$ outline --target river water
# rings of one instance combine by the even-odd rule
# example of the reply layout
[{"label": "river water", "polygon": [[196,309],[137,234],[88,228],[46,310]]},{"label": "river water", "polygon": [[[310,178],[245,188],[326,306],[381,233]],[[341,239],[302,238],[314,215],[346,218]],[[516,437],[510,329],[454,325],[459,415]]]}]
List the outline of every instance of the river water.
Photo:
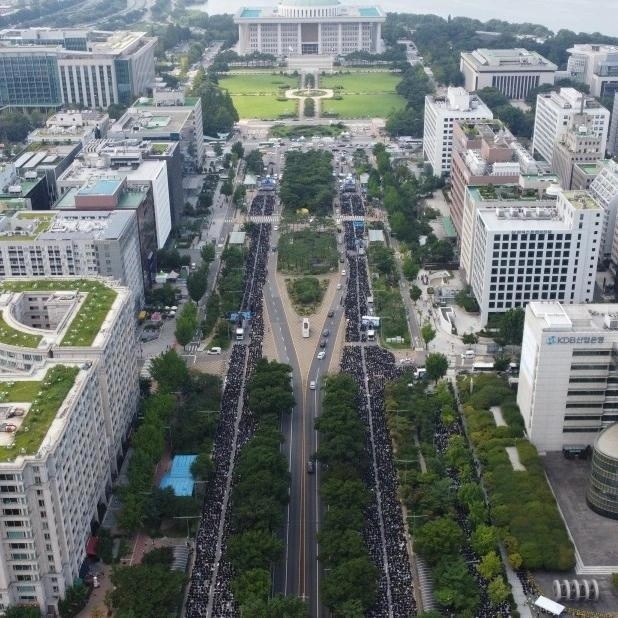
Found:
[{"label": "river water", "polygon": [[[434,0],[378,0],[374,2],[387,11],[436,14],[442,16],[465,16],[482,20],[499,19],[511,22],[528,22],[542,24],[555,31],[564,28],[580,32],[601,32],[608,35],[618,36],[618,0]],[[205,3],[193,6],[211,14],[233,13],[242,6],[274,5],[276,0],[209,0]],[[372,0],[349,0],[349,4],[354,5],[373,4]]]}]

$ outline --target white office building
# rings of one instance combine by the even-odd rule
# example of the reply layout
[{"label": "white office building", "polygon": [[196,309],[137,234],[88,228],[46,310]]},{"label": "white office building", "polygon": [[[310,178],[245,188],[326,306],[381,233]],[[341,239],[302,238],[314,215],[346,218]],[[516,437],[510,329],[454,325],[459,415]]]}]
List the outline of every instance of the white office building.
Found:
[{"label": "white office building", "polygon": [[[4,326],[0,335],[0,388],[4,395],[0,408],[12,431],[0,433],[0,483],[3,507],[0,517],[0,605],[2,609],[19,604],[36,604],[44,612],[52,611],[78,576],[86,556],[89,539],[111,495],[112,476],[117,474],[131,421],[136,413],[139,395],[139,378],[132,295],[129,290],[100,279],[7,279],[2,282],[0,305]],[[92,305],[108,309],[102,314],[92,312]]]},{"label": "white office building", "polygon": [[573,80],[587,84],[590,88],[590,95],[598,97],[612,96],[618,89],[618,46],[603,44],[576,44],[571,48],[567,50],[570,55],[567,65],[567,70]]},{"label": "white office building", "polygon": [[171,232],[171,207],[166,160],[144,159],[144,153],[138,144],[133,146],[120,142],[116,145],[112,140],[92,140],[80,153],[74,162],[58,179],[57,183],[59,192],[63,195],[72,188],[81,188],[85,185],[95,183],[100,180],[125,180],[129,186],[148,185],[152,187],[155,215],[157,248],[163,248],[167,241]]},{"label": "white office building", "polygon": [[508,98],[523,101],[532,89],[545,84],[553,84],[557,66],[536,52],[532,52],[522,48],[514,49],[478,49],[471,52],[461,52],[460,63],[460,69],[464,75],[466,91],[477,91],[486,87],[492,87],[498,89]]},{"label": "white office building", "polygon": [[[618,246],[616,243],[616,215],[618,211],[618,163],[611,160],[604,160],[599,162],[600,170],[598,174],[591,184],[589,190],[591,194],[604,211],[604,217],[601,252],[600,256],[603,260],[612,257],[612,263],[614,259],[618,265]],[[616,250],[612,249],[616,245]]]},{"label": "white office building", "polygon": [[446,96],[427,95],[425,99],[423,149],[424,155],[431,165],[435,176],[439,176],[446,173],[450,173],[453,147],[453,133],[456,122],[460,120],[473,120],[492,119],[493,115],[490,109],[476,96],[467,92],[463,87],[449,87]]},{"label": "white office building", "polygon": [[110,211],[67,211],[63,212],[43,211],[19,211],[12,214],[0,215],[0,278],[11,277],[100,276],[113,279],[132,291],[136,309],[144,304],[144,284],[142,274],[137,218],[134,210],[114,210]]},{"label": "white office building", "polygon": [[[531,300],[556,300],[569,303],[592,302],[597,264],[602,234],[603,210],[586,191],[558,192],[554,200],[548,196],[540,200],[526,193],[517,194],[512,186],[502,187],[468,187],[466,199],[477,203],[472,211],[473,222],[471,226],[464,225],[462,241],[462,269],[465,265],[465,277],[480,307],[482,325],[486,324],[490,314],[505,312],[512,308],[525,306]],[[491,192],[491,197],[482,197],[482,191]]]},{"label": "white office building", "polygon": [[601,430],[618,420],[618,304],[565,304],[555,302],[530,302],[526,308],[517,400],[530,441],[542,452],[561,450],[563,447],[592,445]]},{"label": "white office building", "polygon": [[372,5],[354,6],[343,5],[337,0],[283,0],[278,6],[254,7],[243,7],[234,15],[234,22],[238,25],[239,31],[238,54],[243,55],[258,52],[277,56],[346,55],[354,52],[363,51],[371,53],[381,53],[383,48],[381,28],[386,19],[386,15],[380,7]]},{"label": "white office building", "polygon": [[547,162],[552,163],[553,154],[555,145],[572,126],[572,119],[579,114],[584,114],[590,118],[587,129],[591,134],[601,138],[601,143],[597,150],[605,154],[610,118],[610,112],[598,103],[595,99],[572,88],[561,88],[560,90],[538,95],[537,100],[533,140],[533,151],[541,155]]},{"label": "white office building", "polygon": [[88,110],[66,110],[54,114],[47,119],[44,127],[34,129],[28,134],[27,143],[61,144],[74,143],[84,144],[93,139],[98,139],[105,136],[110,123],[109,116],[103,112]]}]

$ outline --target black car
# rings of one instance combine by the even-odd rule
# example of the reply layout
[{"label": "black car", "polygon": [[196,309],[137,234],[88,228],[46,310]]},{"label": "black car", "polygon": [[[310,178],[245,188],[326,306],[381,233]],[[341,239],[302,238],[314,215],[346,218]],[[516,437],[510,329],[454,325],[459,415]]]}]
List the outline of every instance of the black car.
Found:
[{"label": "black car", "polygon": [[324,339],[321,339],[319,344],[320,348],[325,348],[327,344],[327,340],[323,338]]},{"label": "black car", "polygon": [[330,310],[327,315],[330,319],[331,318],[334,316],[334,310]]},{"label": "black car", "polygon": [[309,474],[313,474],[315,470],[315,465],[312,459],[307,462],[307,473]]}]

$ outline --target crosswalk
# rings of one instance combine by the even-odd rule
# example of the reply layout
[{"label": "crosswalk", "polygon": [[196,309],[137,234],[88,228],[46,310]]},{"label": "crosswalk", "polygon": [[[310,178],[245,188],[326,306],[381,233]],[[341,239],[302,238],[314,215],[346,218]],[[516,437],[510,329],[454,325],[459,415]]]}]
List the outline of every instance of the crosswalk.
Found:
[{"label": "crosswalk", "polygon": [[186,353],[195,353],[197,352],[200,345],[200,341],[192,341],[187,344],[184,349]]},{"label": "crosswalk", "polygon": [[252,222],[257,223],[278,223],[280,220],[280,215],[267,215],[269,216],[261,215],[254,215],[247,218]]}]

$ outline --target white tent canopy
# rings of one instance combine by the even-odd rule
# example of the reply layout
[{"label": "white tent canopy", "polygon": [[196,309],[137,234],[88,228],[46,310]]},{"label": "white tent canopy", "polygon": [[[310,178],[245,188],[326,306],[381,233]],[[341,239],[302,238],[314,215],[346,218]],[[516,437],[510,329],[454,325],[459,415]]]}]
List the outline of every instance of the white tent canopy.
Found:
[{"label": "white tent canopy", "polygon": [[547,597],[541,596],[535,601],[534,605],[538,607],[547,611],[551,614],[556,616],[560,616],[565,610],[565,606],[553,601]]}]

